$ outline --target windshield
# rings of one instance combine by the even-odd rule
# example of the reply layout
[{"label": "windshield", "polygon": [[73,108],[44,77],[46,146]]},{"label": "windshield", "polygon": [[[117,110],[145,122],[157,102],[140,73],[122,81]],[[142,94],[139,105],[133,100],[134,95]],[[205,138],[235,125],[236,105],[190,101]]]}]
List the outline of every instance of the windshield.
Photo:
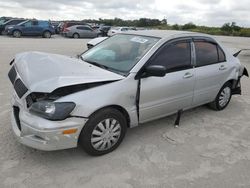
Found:
[{"label": "windshield", "polygon": [[4,19],[0,19],[0,25],[1,25],[6,21]]},{"label": "windshield", "polygon": [[96,65],[102,68],[105,68],[115,72],[126,74],[130,71],[133,67],[152,47],[160,39],[158,38],[143,36],[133,35],[119,34],[105,40],[96,46],[85,52],[80,58],[85,61]]}]

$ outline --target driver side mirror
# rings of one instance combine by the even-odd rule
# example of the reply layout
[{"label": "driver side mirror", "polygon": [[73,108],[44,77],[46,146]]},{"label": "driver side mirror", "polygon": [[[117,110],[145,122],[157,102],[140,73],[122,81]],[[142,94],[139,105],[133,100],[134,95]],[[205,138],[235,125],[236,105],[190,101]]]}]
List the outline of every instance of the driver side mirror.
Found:
[{"label": "driver side mirror", "polygon": [[160,65],[149,65],[151,66],[147,66],[145,69],[145,76],[150,77],[148,76],[163,77],[166,75],[166,68],[164,66]]}]

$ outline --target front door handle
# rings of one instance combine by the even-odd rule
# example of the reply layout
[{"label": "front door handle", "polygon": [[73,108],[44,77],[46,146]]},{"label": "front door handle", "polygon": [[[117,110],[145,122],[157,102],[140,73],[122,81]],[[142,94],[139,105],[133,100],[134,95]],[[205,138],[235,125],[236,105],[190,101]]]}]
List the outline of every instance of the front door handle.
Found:
[{"label": "front door handle", "polygon": [[193,74],[189,72],[186,72],[183,77],[185,79],[193,77]]},{"label": "front door handle", "polygon": [[228,68],[224,65],[221,65],[219,68],[219,70],[224,70]]}]

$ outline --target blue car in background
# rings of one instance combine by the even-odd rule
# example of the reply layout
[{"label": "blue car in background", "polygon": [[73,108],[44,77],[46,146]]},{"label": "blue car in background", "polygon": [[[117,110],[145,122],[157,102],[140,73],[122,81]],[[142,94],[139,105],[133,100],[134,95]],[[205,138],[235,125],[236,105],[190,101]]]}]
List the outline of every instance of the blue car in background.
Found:
[{"label": "blue car in background", "polygon": [[27,20],[17,25],[8,27],[5,29],[8,31],[6,31],[8,35],[11,35],[18,38],[22,36],[41,36],[45,38],[50,38],[51,36],[51,35],[55,34],[55,30],[54,28],[49,21],[31,20]]}]

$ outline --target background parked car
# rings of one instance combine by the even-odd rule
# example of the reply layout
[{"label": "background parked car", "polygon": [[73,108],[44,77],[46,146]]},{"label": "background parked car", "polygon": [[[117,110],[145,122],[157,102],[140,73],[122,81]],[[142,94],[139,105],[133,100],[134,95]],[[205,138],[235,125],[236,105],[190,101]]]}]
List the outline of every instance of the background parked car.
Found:
[{"label": "background parked car", "polygon": [[0,17],[0,25],[9,20],[13,18],[10,17]]},{"label": "background parked car", "polygon": [[103,41],[109,37],[97,37],[99,38],[95,38],[91,40],[88,42],[87,43],[87,48],[89,49],[93,47]]},{"label": "background parked car", "polygon": [[94,38],[102,35],[101,34],[98,30],[95,30],[90,27],[91,26],[86,25],[76,25],[69,27],[65,29],[64,36],[68,37],[79,38]]},{"label": "background parked car", "polygon": [[56,35],[57,34],[61,33],[60,32],[59,27],[60,22],[58,21],[51,21],[51,25],[54,27]]},{"label": "background parked car", "polygon": [[125,32],[131,30],[136,30],[136,28],[132,27],[113,27],[108,31],[107,35],[109,36],[113,36],[115,34]]},{"label": "background parked car", "polygon": [[32,20],[28,20],[28,21],[23,22],[15,26],[9,27],[7,29],[7,34],[9,35],[13,35],[14,37],[29,36],[42,36],[45,38],[50,38],[51,36],[51,35],[55,34],[55,30],[49,21]]},{"label": "background parked car", "polygon": [[101,33],[103,37],[108,36],[108,31],[110,30],[111,26],[101,26],[99,29],[99,30]]},{"label": "background parked car", "polygon": [[76,25],[89,25],[84,22],[78,21],[67,21],[63,23],[61,27],[61,31],[60,32],[64,34],[66,29],[66,28]]},{"label": "background parked car", "polygon": [[16,25],[26,20],[24,19],[11,19],[5,22],[0,25],[0,35],[2,35],[6,33],[5,29],[8,27]]}]

